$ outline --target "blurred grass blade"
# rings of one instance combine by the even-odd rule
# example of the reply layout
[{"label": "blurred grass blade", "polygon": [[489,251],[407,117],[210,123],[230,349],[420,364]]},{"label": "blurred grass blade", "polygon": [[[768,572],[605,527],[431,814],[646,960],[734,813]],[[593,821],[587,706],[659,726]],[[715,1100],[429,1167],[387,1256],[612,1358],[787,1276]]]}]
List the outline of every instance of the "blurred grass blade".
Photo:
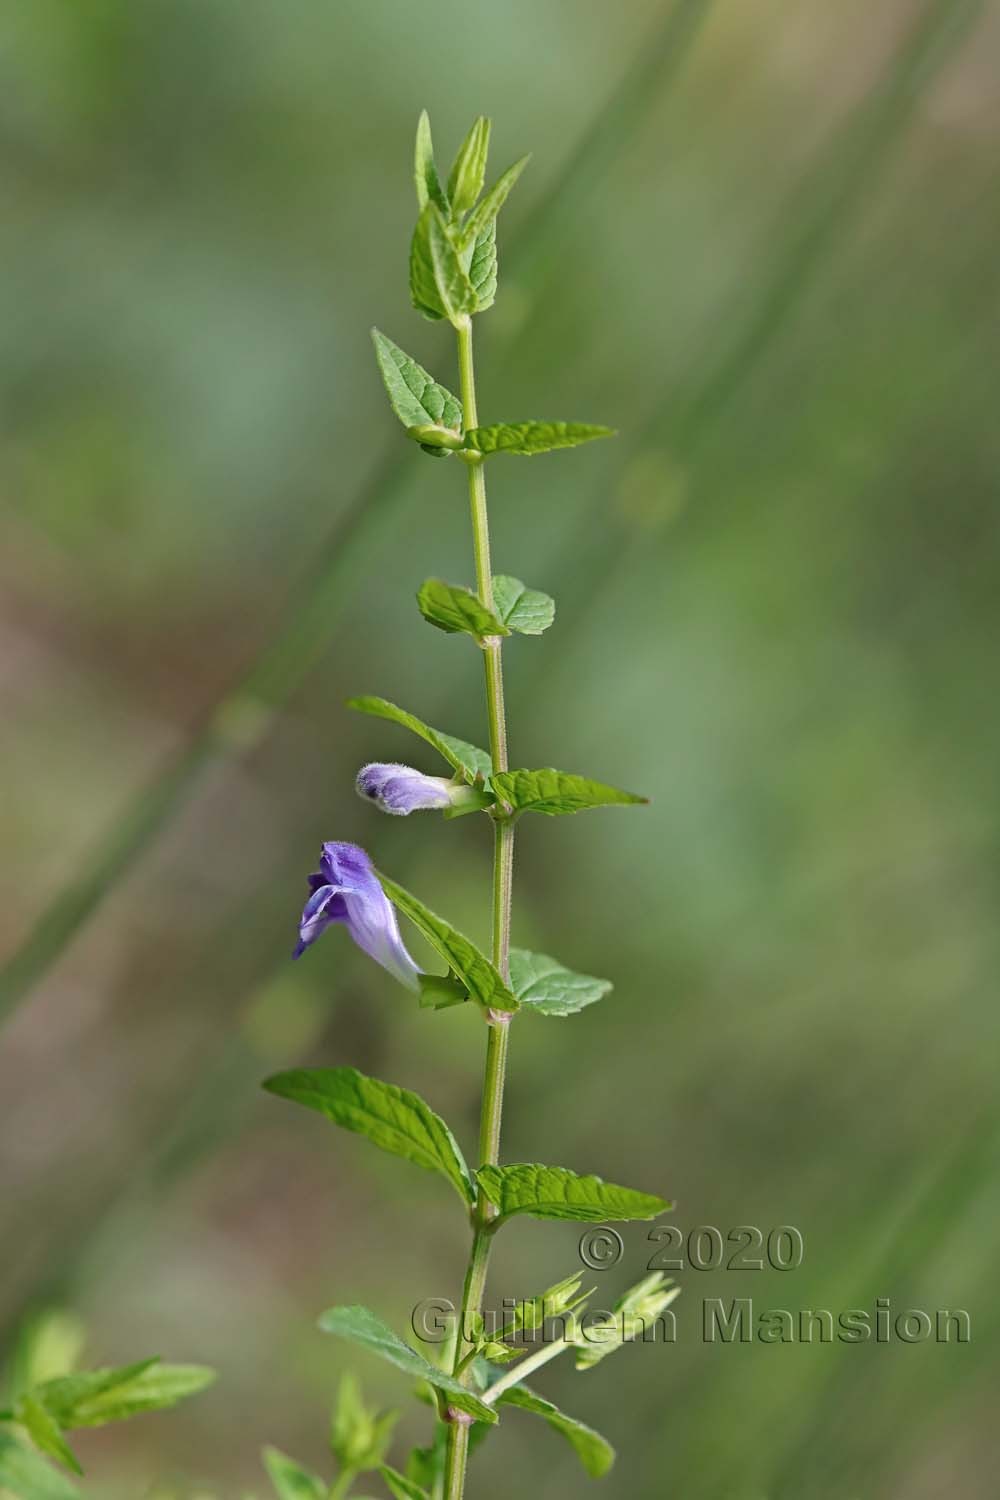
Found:
[{"label": "blurred grass blade", "polygon": [[684,454],[712,431],[715,420],[786,324],[822,260],[850,226],[862,196],[871,187],[934,79],[984,10],[986,0],[930,0],[875,85],[837,133],[821,161],[811,161],[801,184],[782,213],[782,220],[790,226],[785,242],[777,247],[747,314],[720,319],[721,327],[735,326],[733,338],[699,378],[696,371],[690,377],[691,396],[678,402],[675,392],[651,420],[654,430],[666,421],[665,435],[673,452]]}]

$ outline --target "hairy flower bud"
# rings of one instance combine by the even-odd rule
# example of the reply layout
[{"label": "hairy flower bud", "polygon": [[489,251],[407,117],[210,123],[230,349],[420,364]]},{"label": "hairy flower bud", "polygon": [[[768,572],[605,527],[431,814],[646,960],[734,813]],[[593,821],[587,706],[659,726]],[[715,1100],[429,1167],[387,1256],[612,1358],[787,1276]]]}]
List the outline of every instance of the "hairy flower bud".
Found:
[{"label": "hairy flower bud", "polygon": [[452,801],[452,786],[447,778],[426,775],[406,765],[395,763],[371,763],[361,768],[356,779],[356,788],[360,796],[375,803],[381,810],[392,815],[405,816],[416,810],[448,808]]}]

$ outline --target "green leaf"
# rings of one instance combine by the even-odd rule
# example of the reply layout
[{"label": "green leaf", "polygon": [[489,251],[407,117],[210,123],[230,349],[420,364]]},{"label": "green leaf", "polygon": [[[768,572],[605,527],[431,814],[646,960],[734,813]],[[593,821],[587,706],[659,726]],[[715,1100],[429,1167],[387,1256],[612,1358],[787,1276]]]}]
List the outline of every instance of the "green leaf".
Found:
[{"label": "green leaf", "polygon": [[422,211],[431,200],[444,212],[448,213],[448,202],[440,184],[435,166],[430,121],[427,111],[423,109],[418,121],[415,150],[414,174],[419,207]]},{"label": "green leaf", "polygon": [[478,234],[474,242],[469,264],[468,275],[476,296],[476,312],[487,310],[495,300],[498,272],[495,220],[491,220]]},{"label": "green leaf", "polygon": [[357,1378],[348,1371],[341,1377],[336,1405],[333,1413],[329,1438],[331,1451],[341,1467],[362,1471],[377,1468],[384,1458],[400,1413],[395,1410],[381,1412],[370,1410],[364,1403]]},{"label": "green leaf", "polygon": [[426,370],[377,329],[371,331],[378,364],[392,408],[405,428],[420,427],[429,424],[459,431],[463,424],[462,406],[459,400],[431,377]]},{"label": "green leaf", "polygon": [[568,814],[595,807],[611,805],[638,805],[647,803],[648,799],[580,776],[550,768],[532,770],[523,768],[493,774],[492,785],[499,799],[517,811],[531,811],[548,815]]},{"label": "green leaf", "polygon": [[511,632],[493,613],[484,606],[477,595],[464,587],[450,585],[439,579],[427,579],[417,593],[418,607],[425,620],[448,633],[468,633],[479,641],[488,636],[506,636]]},{"label": "green leaf", "polygon": [[504,172],[473,210],[463,228],[463,240],[467,242],[478,238],[491,224],[495,226],[496,217],[530,159],[530,154],[522,157]]},{"label": "green leaf", "polygon": [[128,1386],[158,1362],[155,1358],[121,1367],[107,1367],[89,1371],[82,1371],[51,1378],[35,1387],[33,1392],[60,1427],[68,1429],[83,1426],[100,1424],[86,1420],[95,1410],[100,1411],[111,1398],[111,1393]]},{"label": "green leaf", "polygon": [[445,961],[473,998],[486,1008],[504,1012],[514,1012],[518,1007],[517,1000],[494,966],[475,945],[426,907],[413,895],[380,873],[379,878],[388,897],[416,926]]},{"label": "green leaf", "polygon": [[417,309],[432,318],[446,317],[457,324],[463,316],[475,310],[477,301],[476,293],[450,235],[444,216],[435,202],[429,202],[420,214],[411,243],[410,266],[411,297]]},{"label": "green leaf", "polygon": [[421,973],[419,977],[420,993],[420,1005],[424,1008],[443,1009],[467,1002],[469,998],[466,988],[450,974],[442,975]]},{"label": "green leaf", "polygon": [[460,147],[449,175],[447,191],[454,215],[464,215],[475,205],[484,185],[491,127],[491,122],[487,117],[481,116],[475,120],[468,134]]},{"label": "green leaf", "polygon": [[329,1486],[279,1450],[273,1447],[266,1447],[261,1454],[278,1500],[326,1500]]},{"label": "green leaf", "polygon": [[97,1427],[149,1411],[170,1408],[183,1399],[202,1391],[217,1378],[214,1370],[204,1366],[163,1364],[157,1358],[129,1366],[94,1370],[53,1379],[36,1388],[34,1393],[61,1428]]},{"label": "green leaf", "polygon": [[40,1452],[56,1459],[77,1474],[83,1472],[78,1460],[62,1436],[58,1423],[34,1393],[26,1393],[17,1404],[17,1417]]},{"label": "green leaf", "polygon": [[495,1412],[454,1378],[432,1365],[410,1346],[400,1339],[368,1309],[362,1306],[333,1307],[322,1314],[318,1324],[323,1331],[348,1340],[383,1358],[414,1379],[424,1381],[445,1393],[451,1406],[491,1423],[497,1420]]},{"label": "green leaf", "polygon": [[527,588],[520,580],[508,575],[496,575],[493,579],[494,608],[498,618],[512,631],[533,635],[540,635],[552,624],[555,616],[555,604],[553,599],[545,593]]},{"label": "green leaf", "polygon": [[[443,1481],[447,1444],[447,1424],[436,1420],[432,1439],[430,1445],[414,1447],[407,1457],[406,1472],[408,1478],[423,1488],[431,1491]],[[475,1424],[475,1428],[487,1433],[490,1429],[482,1424]]]},{"label": "green leaf", "polygon": [[266,1080],[262,1087],[272,1093],[318,1111],[339,1126],[364,1136],[383,1150],[447,1177],[468,1204],[474,1201],[475,1194],[468,1167],[448,1126],[417,1094],[366,1075],[351,1067],[297,1069],[279,1073]]},{"label": "green leaf", "polygon": [[390,1466],[382,1464],[379,1471],[395,1500],[428,1500],[428,1492],[423,1488]]},{"label": "green leaf", "polygon": [[548,955],[515,948],[510,951],[510,976],[511,986],[520,1003],[541,1014],[549,1016],[566,1016],[577,1012],[603,998],[613,987],[610,981],[573,972]]},{"label": "green leaf", "polygon": [[19,1500],[79,1500],[80,1490],[65,1474],[53,1468],[34,1451],[8,1434],[0,1432],[0,1491],[9,1492]]},{"label": "green leaf", "polygon": [[598,1479],[608,1472],[615,1460],[615,1450],[601,1434],[582,1422],[565,1414],[553,1404],[530,1389],[520,1385],[511,1388],[502,1394],[497,1404],[514,1406],[541,1416],[554,1430],[565,1436],[574,1449],[588,1475]]},{"label": "green leaf", "polygon": [[392,721],[412,731],[438,751],[447,762],[469,782],[473,783],[492,774],[492,762],[488,753],[462,740],[435,730],[412,714],[383,698],[372,696],[360,696],[348,700],[347,706],[360,712]]},{"label": "green leaf", "polygon": [[614,430],[604,426],[580,423],[562,422],[529,421],[518,423],[503,423],[470,429],[466,434],[466,448],[486,455],[505,452],[525,456],[576,446],[592,440],[614,436]]},{"label": "green leaf", "polygon": [[541,1218],[593,1222],[652,1219],[672,1206],[660,1197],[609,1183],[594,1175],[581,1176],[567,1169],[539,1164],[520,1163],[501,1166],[484,1166],[476,1174],[485,1197],[499,1209],[499,1220],[522,1213]]}]

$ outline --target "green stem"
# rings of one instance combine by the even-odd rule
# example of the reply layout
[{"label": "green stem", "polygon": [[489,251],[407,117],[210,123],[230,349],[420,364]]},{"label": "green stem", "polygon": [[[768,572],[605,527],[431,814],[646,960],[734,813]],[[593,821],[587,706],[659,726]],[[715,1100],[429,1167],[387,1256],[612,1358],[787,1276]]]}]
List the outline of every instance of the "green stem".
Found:
[{"label": "green stem", "polygon": [[345,1468],[341,1473],[329,1491],[328,1500],[345,1500],[357,1475],[358,1471],[352,1468]]},{"label": "green stem", "polygon": [[507,1369],[499,1379],[483,1393],[481,1399],[488,1404],[492,1404],[509,1388],[521,1383],[526,1376],[564,1352],[569,1346],[568,1340],[563,1337],[546,1345]]},{"label": "green stem", "polygon": [[[498,1163],[510,1017],[489,1016],[480,1128],[480,1165]],[[499,814],[495,820],[492,916],[492,962],[506,980],[509,976],[509,958],[513,863],[513,823]],[[481,1312],[491,1245],[490,1221],[495,1211],[483,1200],[473,1214],[473,1238],[463,1292],[454,1369],[462,1380],[468,1379],[469,1367],[461,1368],[469,1348],[466,1334],[471,1314]],[[492,570],[484,469],[481,457],[466,455],[477,587],[483,605],[493,609]],[[491,756],[496,771],[509,767],[500,638],[492,637],[483,641],[483,651]],[[449,1422],[444,1491],[445,1500],[462,1500],[468,1453],[469,1430],[467,1421],[454,1419]],[[458,354],[465,429],[478,425],[471,320],[467,316],[457,327]]]}]

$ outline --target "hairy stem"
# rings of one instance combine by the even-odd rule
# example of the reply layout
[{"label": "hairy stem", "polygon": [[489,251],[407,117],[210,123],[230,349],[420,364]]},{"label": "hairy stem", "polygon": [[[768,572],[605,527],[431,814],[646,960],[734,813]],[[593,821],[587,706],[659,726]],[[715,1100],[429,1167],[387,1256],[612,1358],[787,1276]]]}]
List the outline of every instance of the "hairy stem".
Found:
[{"label": "hairy stem", "polygon": [[[488,1032],[480,1124],[480,1165],[498,1162],[509,1031],[508,1017],[491,1017]],[[513,859],[513,824],[499,814],[495,821],[492,917],[492,960],[506,981],[509,976],[509,960]],[[481,1311],[491,1246],[489,1226],[494,1210],[483,1201],[474,1214],[473,1238],[463,1292],[454,1369],[466,1380],[470,1370],[460,1368],[469,1346],[466,1337],[470,1315]],[[477,589],[484,606],[493,609],[492,569],[483,459],[469,456],[468,463],[469,491],[476,571]],[[500,637],[492,637],[483,642],[483,652],[491,755],[496,771],[509,768]],[[449,1423],[445,1476],[445,1500],[461,1500],[464,1490],[469,1434],[467,1422],[454,1420]],[[467,317],[457,328],[462,403],[465,428],[478,425],[473,355],[471,319]]]}]

